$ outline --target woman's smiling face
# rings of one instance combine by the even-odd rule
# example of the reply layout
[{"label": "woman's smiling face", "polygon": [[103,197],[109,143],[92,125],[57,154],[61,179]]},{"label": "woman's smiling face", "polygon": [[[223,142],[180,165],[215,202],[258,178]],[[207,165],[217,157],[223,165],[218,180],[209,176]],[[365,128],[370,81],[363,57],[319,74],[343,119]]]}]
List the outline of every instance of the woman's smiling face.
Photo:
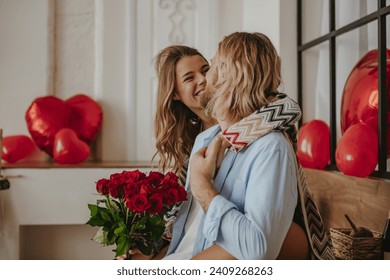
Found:
[{"label": "woman's smiling face", "polygon": [[203,110],[200,104],[200,93],[202,93],[206,85],[206,81],[205,77],[208,70],[209,70],[209,66],[208,62],[198,55],[192,56],[186,56],[182,58],[177,62],[175,72],[176,70],[176,75],[175,88],[176,94],[174,98],[176,100],[178,100],[184,104],[192,111],[196,114],[199,110]]}]

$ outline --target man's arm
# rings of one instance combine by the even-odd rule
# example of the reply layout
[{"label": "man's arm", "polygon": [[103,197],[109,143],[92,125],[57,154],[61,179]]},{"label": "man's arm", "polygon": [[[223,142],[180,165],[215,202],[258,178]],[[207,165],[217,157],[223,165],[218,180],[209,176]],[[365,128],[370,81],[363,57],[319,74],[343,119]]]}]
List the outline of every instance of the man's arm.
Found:
[{"label": "man's arm", "polygon": [[196,255],[191,258],[193,260],[236,260],[236,258],[230,254],[225,250],[221,247],[219,245],[215,244]]},{"label": "man's arm", "polygon": [[[250,157],[242,157],[236,164],[246,165],[246,175],[242,174],[243,178],[238,178],[230,181],[229,187],[238,192],[242,191],[245,196],[244,209],[240,210],[229,198],[214,194],[212,199],[205,203],[206,216],[203,231],[209,241],[217,244],[236,257],[242,259],[275,259],[279,252],[281,245],[291,223],[297,199],[295,163],[288,158],[294,156],[292,151],[286,152],[287,143],[283,143],[282,138],[275,134],[265,142],[259,142],[246,151]],[[208,190],[212,184],[208,182],[214,173],[213,164],[208,164],[207,154],[203,151],[195,161],[200,161],[197,168],[203,171],[199,173],[196,169],[191,169],[191,182],[195,181],[194,196],[201,199],[204,189],[197,189],[204,186]],[[210,148],[210,153],[215,155]]]}]

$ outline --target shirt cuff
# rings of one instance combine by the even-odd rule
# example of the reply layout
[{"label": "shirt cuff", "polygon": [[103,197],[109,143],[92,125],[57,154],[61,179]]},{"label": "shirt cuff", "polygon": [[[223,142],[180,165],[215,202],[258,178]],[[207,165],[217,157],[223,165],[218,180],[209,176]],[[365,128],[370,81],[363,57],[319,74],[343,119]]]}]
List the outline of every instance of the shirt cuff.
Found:
[{"label": "shirt cuff", "polygon": [[214,197],[209,206],[205,217],[203,229],[203,233],[206,239],[211,242],[214,243],[217,239],[221,222],[222,219],[225,213],[232,209],[237,209],[237,207],[231,202],[222,196],[218,195]]}]

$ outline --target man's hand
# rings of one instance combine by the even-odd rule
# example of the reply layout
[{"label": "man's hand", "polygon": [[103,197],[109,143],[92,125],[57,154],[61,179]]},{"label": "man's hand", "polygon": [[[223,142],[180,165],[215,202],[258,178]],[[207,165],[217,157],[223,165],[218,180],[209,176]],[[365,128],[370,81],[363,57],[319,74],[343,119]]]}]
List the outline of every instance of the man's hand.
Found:
[{"label": "man's hand", "polygon": [[192,156],[190,167],[190,181],[191,191],[193,195],[199,202],[204,211],[207,212],[209,206],[213,198],[218,194],[214,187],[212,182],[217,170],[221,164],[226,148],[226,144],[223,145],[223,140],[222,136],[217,136],[211,143],[209,147],[205,147],[201,149],[196,153]]}]

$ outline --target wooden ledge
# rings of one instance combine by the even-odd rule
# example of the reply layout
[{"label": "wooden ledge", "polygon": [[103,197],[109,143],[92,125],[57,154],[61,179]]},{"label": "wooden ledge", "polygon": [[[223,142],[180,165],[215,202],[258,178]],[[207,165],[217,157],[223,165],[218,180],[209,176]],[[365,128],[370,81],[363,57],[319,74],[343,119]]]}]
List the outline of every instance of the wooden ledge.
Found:
[{"label": "wooden ledge", "polygon": [[158,165],[155,163],[144,161],[134,161],[130,162],[116,161],[87,161],[82,163],[76,164],[63,164],[57,163],[53,161],[36,161],[34,162],[25,162],[7,163],[3,163],[1,168],[4,169],[27,168],[32,169],[39,168],[43,169],[52,168],[150,168],[152,167],[154,168]]},{"label": "wooden ledge", "polygon": [[348,214],[355,222],[359,226],[364,226],[377,231],[382,232],[386,219],[390,209],[390,180],[377,178],[361,178],[345,175],[340,172],[334,171],[326,171],[304,168],[305,172],[310,189],[318,206],[327,228],[334,227],[339,228],[350,227],[343,214]]}]

